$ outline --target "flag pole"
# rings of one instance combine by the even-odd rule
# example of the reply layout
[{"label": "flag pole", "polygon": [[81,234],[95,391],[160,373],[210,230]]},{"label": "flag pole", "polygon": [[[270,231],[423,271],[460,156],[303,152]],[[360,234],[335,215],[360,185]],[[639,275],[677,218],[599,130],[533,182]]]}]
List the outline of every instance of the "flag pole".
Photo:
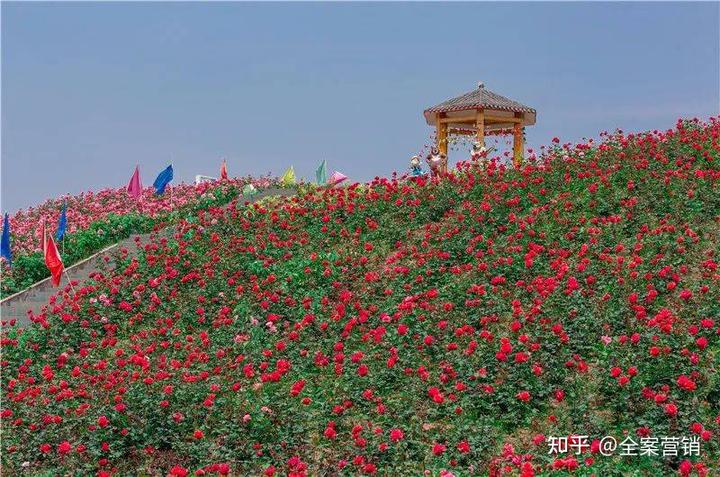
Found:
[{"label": "flag pole", "polygon": [[64,273],[73,292],[73,293],[77,293],[73,285],[69,275],[67,271],[68,270],[64,268]]},{"label": "flag pole", "polygon": [[64,202],[63,210],[65,211],[65,222],[62,239],[62,255],[66,254],[65,253],[64,248],[65,237],[67,229],[67,198]]},{"label": "flag pole", "polygon": [[[138,202],[137,198],[134,198],[134,208],[136,215],[139,211],[138,210]],[[142,199],[142,186],[140,186],[140,199]],[[136,170],[140,169],[139,168],[139,163],[136,163]]]},{"label": "flag pole", "polygon": [[[172,212],[172,197],[173,199],[172,188],[173,190],[172,184],[168,184],[170,188],[170,204],[171,214]],[[173,171],[173,176],[174,174],[174,165],[171,160],[171,167]]]}]

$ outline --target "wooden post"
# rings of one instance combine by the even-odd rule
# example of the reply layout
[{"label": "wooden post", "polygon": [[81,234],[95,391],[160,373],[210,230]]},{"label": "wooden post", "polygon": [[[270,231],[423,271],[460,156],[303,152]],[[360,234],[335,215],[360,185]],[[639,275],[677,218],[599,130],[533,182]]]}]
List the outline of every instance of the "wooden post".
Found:
[{"label": "wooden post", "polygon": [[448,124],[445,122],[441,122],[441,117],[443,117],[445,113],[440,113],[436,116],[437,132],[437,144],[438,150],[440,154],[444,154],[446,158],[440,166],[441,172],[446,173],[447,171],[448,139]]},{"label": "wooden post", "polygon": [[485,119],[484,114],[484,110],[480,109],[477,111],[475,124],[477,131],[477,143],[481,146],[485,146],[485,138],[484,140],[485,134],[484,121]]},{"label": "wooden post", "polygon": [[[523,130],[522,123],[518,122],[513,124],[513,163],[516,168],[518,168],[522,165],[523,161],[524,142],[523,135]],[[515,114],[516,117],[520,117],[517,112]]]}]

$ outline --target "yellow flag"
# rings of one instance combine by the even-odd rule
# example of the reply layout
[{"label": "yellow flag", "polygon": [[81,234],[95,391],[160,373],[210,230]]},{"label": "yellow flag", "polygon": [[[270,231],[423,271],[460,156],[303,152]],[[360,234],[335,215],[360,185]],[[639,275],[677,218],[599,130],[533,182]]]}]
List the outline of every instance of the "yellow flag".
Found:
[{"label": "yellow flag", "polygon": [[281,183],[284,185],[290,185],[295,183],[295,175],[293,166],[290,166],[281,178]]}]

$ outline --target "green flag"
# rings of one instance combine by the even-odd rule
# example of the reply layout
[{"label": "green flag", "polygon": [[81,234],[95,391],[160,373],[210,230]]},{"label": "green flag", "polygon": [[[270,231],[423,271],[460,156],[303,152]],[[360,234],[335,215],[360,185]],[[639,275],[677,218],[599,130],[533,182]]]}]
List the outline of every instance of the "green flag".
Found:
[{"label": "green flag", "polygon": [[286,171],[281,178],[281,181],[282,185],[287,186],[291,185],[296,183],[295,176],[295,174],[293,166],[290,166]]},{"label": "green flag", "polygon": [[321,185],[326,184],[327,180],[327,165],[325,160],[324,159],[318,168],[317,167],[316,174],[316,181],[318,185]]}]

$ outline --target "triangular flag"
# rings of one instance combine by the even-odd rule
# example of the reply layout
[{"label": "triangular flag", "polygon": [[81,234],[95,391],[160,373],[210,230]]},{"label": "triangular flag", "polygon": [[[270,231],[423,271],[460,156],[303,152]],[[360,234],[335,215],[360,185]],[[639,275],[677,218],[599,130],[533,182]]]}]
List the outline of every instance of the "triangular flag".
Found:
[{"label": "triangular flag", "polygon": [[53,239],[52,235],[45,237],[45,230],[43,224],[44,248],[44,257],[46,266],[50,272],[52,277],[52,282],[54,286],[59,286],[64,267],[59,252]]},{"label": "triangular flag", "polygon": [[128,184],[127,189],[128,194],[137,199],[137,198],[141,196],[142,192],[142,187],[139,170],[139,166],[136,166],[135,170]]},{"label": "triangular flag", "polygon": [[10,242],[10,228],[9,217],[7,212],[4,217],[3,228],[2,236],[0,242],[0,256],[4,257],[8,262],[10,266],[12,263],[12,256]]},{"label": "triangular flag", "polygon": [[290,166],[287,170],[283,175],[281,179],[281,183],[284,185],[290,185],[295,183],[295,175],[293,166]]},{"label": "triangular flag", "polygon": [[160,173],[155,180],[153,184],[155,191],[156,195],[160,195],[164,193],[166,187],[172,180],[174,175],[172,165],[170,165]]},{"label": "triangular flag", "polygon": [[317,169],[315,173],[316,175],[316,180],[317,184],[322,185],[324,185],[327,181],[327,164],[326,160],[323,160],[319,167]]},{"label": "triangular flag", "polygon": [[64,202],[60,217],[59,218],[58,226],[57,230],[56,235],[57,240],[62,240],[65,234],[67,225],[67,202]]},{"label": "triangular flag", "polygon": [[224,159],[221,166],[220,175],[222,180],[227,180],[228,178],[227,165],[225,160]]},{"label": "triangular flag", "polygon": [[348,179],[349,178],[345,175],[335,170],[328,180],[328,184],[333,185],[333,186],[339,184],[344,181]]}]

